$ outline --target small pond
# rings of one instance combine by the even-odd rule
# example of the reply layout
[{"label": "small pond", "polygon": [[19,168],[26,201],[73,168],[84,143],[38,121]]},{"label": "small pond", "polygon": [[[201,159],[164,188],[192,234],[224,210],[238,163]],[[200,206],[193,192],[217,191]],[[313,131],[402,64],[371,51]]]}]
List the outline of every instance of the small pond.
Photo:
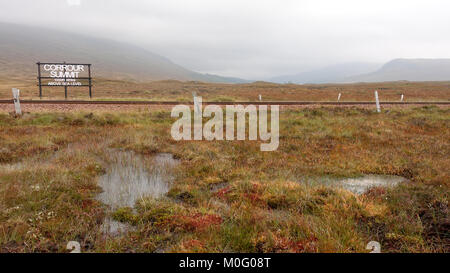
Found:
[{"label": "small pond", "polygon": [[[164,153],[160,153],[153,156],[145,157],[130,151],[112,149],[107,152],[106,159],[108,166],[105,174],[99,178],[98,183],[103,190],[96,198],[107,205],[113,210],[122,207],[133,207],[139,199],[147,197],[153,197],[157,198],[162,196],[168,192],[174,177],[173,170],[175,166],[179,164],[179,160],[174,159],[172,154]],[[115,221],[108,216],[104,221],[102,228],[103,232],[111,235],[116,236],[131,229],[129,225]]]},{"label": "small pond", "polygon": [[157,198],[162,196],[168,192],[171,183],[173,179],[173,168],[178,164],[178,160],[174,159],[172,155],[167,153],[160,153],[150,157],[146,158],[131,151],[111,150],[107,156],[109,165],[104,175],[100,177],[98,181],[99,185],[104,191],[98,195],[98,199],[112,208],[127,207],[133,207],[136,201],[142,198],[149,196]]}]

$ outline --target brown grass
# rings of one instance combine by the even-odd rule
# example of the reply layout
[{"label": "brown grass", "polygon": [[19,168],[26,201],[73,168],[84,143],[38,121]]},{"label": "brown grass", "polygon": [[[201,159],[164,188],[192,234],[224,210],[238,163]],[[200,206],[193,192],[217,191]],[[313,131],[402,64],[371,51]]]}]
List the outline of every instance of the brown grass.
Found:
[{"label": "brown grass", "polygon": [[[365,252],[365,245],[372,240],[380,241],[383,252],[449,252],[449,224],[448,201],[450,174],[450,109],[429,107],[394,109],[377,114],[372,109],[327,107],[308,109],[285,109],[280,115],[280,148],[274,152],[260,152],[258,142],[246,141],[172,141],[169,131],[173,120],[167,110],[132,110],[108,112],[47,112],[31,113],[16,119],[5,113],[0,113],[0,250],[4,252],[64,252],[67,241],[78,240],[84,252]],[[96,181],[106,168],[98,158],[109,147],[120,147],[150,156],[155,152],[171,152],[181,161],[173,187],[165,197],[158,199],[149,198],[135,205],[135,210],[121,208],[113,213],[113,218],[132,224],[135,229],[120,237],[104,236],[99,229],[108,210],[94,198],[100,190]],[[309,177],[354,177],[363,174],[387,174],[405,176],[410,182],[392,189],[375,188],[363,195],[358,196],[342,189],[308,185],[303,182]]]},{"label": "brown grass", "polygon": [[[200,96],[209,101],[257,101],[259,93],[265,101],[273,100],[278,101],[337,101],[338,94],[342,93],[341,101],[374,101],[373,91],[378,89],[381,101],[399,101],[401,94],[405,94],[405,101],[450,101],[450,82],[424,82],[420,83],[406,82],[378,83],[343,84],[309,85],[283,84],[277,84],[262,82],[257,82],[249,84],[214,84],[198,82],[160,81],[142,83],[96,78],[94,82],[94,99],[135,99],[158,100],[192,101],[192,92],[196,92]],[[32,79],[19,80],[15,79],[0,79],[0,99],[8,99],[12,97],[11,88],[21,88],[21,96],[25,99],[38,99],[39,94],[36,80]],[[59,99],[64,98],[64,87],[43,87],[43,97],[49,99]],[[69,88],[69,99],[88,99],[88,89],[84,87],[76,88]]]}]

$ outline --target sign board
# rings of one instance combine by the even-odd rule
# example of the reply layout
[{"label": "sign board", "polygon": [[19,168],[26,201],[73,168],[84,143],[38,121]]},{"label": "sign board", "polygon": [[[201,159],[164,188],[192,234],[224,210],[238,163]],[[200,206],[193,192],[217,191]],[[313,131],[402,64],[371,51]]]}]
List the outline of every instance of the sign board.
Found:
[{"label": "sign board", "polygon": [[53,87],[64,87],[65,93],[65,97],[67,100],[67,87],[89,87],[89,95],[92,99],[92,85],[91,68],[91,64],[67,63],[66,62],[60,63],[44,63],[38,62],[38,76],[39,96],[42,97],[42,86]]}]

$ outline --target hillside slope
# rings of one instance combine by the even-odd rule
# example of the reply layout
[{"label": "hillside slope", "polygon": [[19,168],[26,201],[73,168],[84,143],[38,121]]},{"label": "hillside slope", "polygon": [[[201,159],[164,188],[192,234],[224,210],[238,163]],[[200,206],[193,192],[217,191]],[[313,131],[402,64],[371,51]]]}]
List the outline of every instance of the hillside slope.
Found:
[{"label": "hillside slope", "polygon": [[385,64],[385,65],[375,72],[351,77],[344,80],[346,82],[375,82],[398,81],[404,80],[407,81],[446,81],[450,80],[450,59],[395,59]]},{"label": "hillside slope", "polygon": [[55,30],[5,23],[0,23],[0,77],[24,78],[36,77],[36,62],[60,62],[65,61],[70,62],[93,63],[93,75],[114,79],[128,79],[142,81],[175,79],[183,81],[190,80],[210,82],[224,82],[233,83],[246,81],[241,79],[198,73],[187,69],[172,62],[168,59],[136,46],[124,43]]}]

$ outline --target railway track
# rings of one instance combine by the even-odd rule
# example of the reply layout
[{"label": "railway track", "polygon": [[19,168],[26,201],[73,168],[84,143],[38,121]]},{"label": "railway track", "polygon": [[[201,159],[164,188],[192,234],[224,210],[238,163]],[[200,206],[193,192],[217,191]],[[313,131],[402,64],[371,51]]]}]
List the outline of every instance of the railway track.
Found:
[{"label": "railway track", "polygon": [[[66,104],[93,105],[174,105],[183,104],[192,105],[194,102],[166,101],[130,101],[126,100],[120,101],[73,100],[72,100],[21,100],[20,104],[58,104],[62,105]],[[333,105],[337,106],[360,105],[374,105],[375,101],[343,101],[341,102],[325,101],[255,101],[211,102],[206,101],[201,104],[208,105],[251,105],[305,105]],[[450,101],[422,101],[410,102],[388,101],[381,101],[380,105],[450,105]],[[12,104],[14,100],[10,99],[8,100],[0,100],[0,104]]]}]

